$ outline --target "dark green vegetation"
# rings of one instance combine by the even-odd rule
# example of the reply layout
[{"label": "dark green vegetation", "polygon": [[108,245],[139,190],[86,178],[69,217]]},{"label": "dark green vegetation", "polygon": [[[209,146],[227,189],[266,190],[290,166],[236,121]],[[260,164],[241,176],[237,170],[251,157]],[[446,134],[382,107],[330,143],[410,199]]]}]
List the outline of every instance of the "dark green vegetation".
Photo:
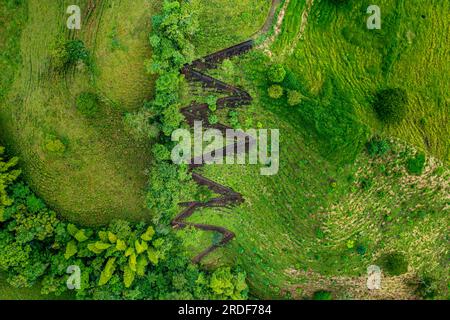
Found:
[{"label": "dark green vegetation", "polygon": [[[69,266],[78,266],[81,271],[81,288],[75,291],[77,299],[245,299],[248,291],[245,281],[245,273],[233,271],[229,268],[220,268],[211,273],[199,270],[196,266],[192,265],[182,250],[178,240],[166,229],[155,230],[153,226],[144,223],[134,224],[121,220],[115,220],[107,227],[93,229],[81,227],[59,220],[55,212],[46,207],[45,203],[32,192],[29,187],[17,178],[20,172],[14,168],[18,158],[4,159],[4,149],[0,147],[0,190],[2,191],[0,201],[0,272],[6,272],[8,283],[16,288],[29,288],[39,285],[42,294],[56,296],[64,295],[71,297],[66,283],[69,275],[67,270]],[[3,289],[0,293],[4,299],[10,297],[8,293],[4,296]],[[29,294],[34,295],[33,289]]]}]

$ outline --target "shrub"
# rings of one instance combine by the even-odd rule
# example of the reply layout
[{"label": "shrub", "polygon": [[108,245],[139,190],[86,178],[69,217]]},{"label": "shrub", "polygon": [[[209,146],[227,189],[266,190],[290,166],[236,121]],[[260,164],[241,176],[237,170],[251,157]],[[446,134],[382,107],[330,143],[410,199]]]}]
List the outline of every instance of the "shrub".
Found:
[{"label": "shrub", "polygon": [[299,104],[302,100],[302,94],[299,92],[295,90],[289,90],[288,93],[288,103],[290,106],[294,106]]},{"label": "shrub", "polygon": [[419,153],[413,158],[408,159],[407,164],[406,166],[409,173],[412,174],[417,175],[421,175],[424,169],[426,160],[426,157],[424,153]]},{"label": "shrub", "polygon": [[84,44],[81,40],[72,40],[68,41],[61,37],[55,42],[50,53],[50,58],[52,66],[55,70],[63,70],[71,66],[76,65],[79,61],[83,62],[87,66],[91,66],[91,60],[90,55]]},{"label": "shrub", "polygon": [[416,290],[415,289],[415,294],[424,299],[435,299],[438,294],[439,289],[438,288],[437,282],[432,278],[428,276],[421,276],[419,280]]},{"label": "shrub", "polygon": [[98,111],[99,99],[97,95],[93,93],[89,92],[83,92],[77,97],[76,102],[76,106],[78,111],[82,114],[87,117],[93,117]]},{"label": "shrub", "polygon": [[368,142],[366,146],[368,154],[372,157],[378,156],[382,156],[387,153],[390,149],[390,147],[389,142],[378,137],[374,137]]},{"label": "shrub", "polygon": [[390,254],[386,254],[381,257],[379,262],[380,264],[386,272],[388,274],[392,276],[397,276],[406,273],[408,270],[408,263],[405,256],[403,254],[399,253],[388,253]]},{"label": "shrub", "polygon": [[268,74],[270,81],[277,83],[280,83],[285,79],[286,75],[286,71],[282,64],[277,64],[275,65],[274,65],[269,69]]},{"label": "shrub", "polygon": [[379,118],[383,121],[387,123],[397,123],[401,121],[405,118],[406,112],[406,106],[408,103],[408,97],[406,91],[402,89],[398,88],[390,88],[379,91],[376,95],[374,104],[374,108]]},{"label": "shrub", "polygon": [[332,296],[331,292],[322,290],[318,291],[316,291],[313,295],[313,300],[332,300]]},{"label": "shrub", "polygon": [[281,86],[277,85],[271,85],[273,86],[269,87],[268,92],[269,96],[273,99],[278,99],[282,97],[283,95],[283,89]]},{"label": "shrub", "polygon": [[63,155],[66,149],[66,148],[63,142],[59,139],[53,136],[50,136],[46,139],[44,147],[45,151],[51,154],[57,155],[59,156]]},{"label": "shrub", "polygon": [[89,53],[84,44],[83,41],[79,40],[71,40],[66,42],[65,46],[67,54],[67,63],[68,65],[72,65],[78,63],[80,60],[88,66],[90,65],[90,57]]},{"label": "shrub", "polygon": [[365,255],[367,251],[367,247],[363,244],[358,244],[356,248],[356,252],[360,255]]}]

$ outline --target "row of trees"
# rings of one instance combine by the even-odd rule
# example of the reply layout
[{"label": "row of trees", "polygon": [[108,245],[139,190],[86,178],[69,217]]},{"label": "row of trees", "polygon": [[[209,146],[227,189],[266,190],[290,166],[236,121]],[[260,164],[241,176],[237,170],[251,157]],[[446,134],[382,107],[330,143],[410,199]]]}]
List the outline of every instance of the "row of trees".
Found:
[{"label": "row of trees", "polygon": [[[172,233],[145,223],[134,224],[120,220],[112,222],[109,226],[100,228],[86,228],[65,222],[60,220],[55,212],[49,209],[41,199],[36,196],[24,182],[18,181],[19,171],[14,169],[18,159],[0,157],[0,164],[0,271],[6,273],[8,282],[15,287],[29,287],[41,283],[42,293],[59,295],[68,292],[67,281],[69,277],[66,270],[70,266],[78,266],[81,271],[81,285],[75,297],[84,299],[245,299],[248,291],[245,281],[245,273],[221,267],[212,273],[201,270],[190,262],[181,250],[182,246]],[[0,147],[0,156],[4,153],[4,149]]]}]

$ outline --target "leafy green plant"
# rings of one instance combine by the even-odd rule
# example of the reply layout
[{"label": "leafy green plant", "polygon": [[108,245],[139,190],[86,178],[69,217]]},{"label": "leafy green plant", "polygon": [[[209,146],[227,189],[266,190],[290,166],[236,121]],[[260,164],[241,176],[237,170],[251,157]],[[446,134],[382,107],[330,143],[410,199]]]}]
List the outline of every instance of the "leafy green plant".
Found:
[{"label": "leafy green plant", "polygon": [[291,106],[295,106],[301,103],[302,101],[303,96],[299,91],[293,90],[288,90],[288,104]]},{"label": "leafy green plant", "polygon": [[59,156],[61,156],[65,153],[66,149],[65,145],[61,140],[56,137],[52,135],[49,135],[46,139],[44,145],[44,149],[47,153]]},{"label": "leafy green plant", "polygon": [[283,65],[279,64],[274,64],[276,65],[271,66],[268,72],[268,76],[270,81],[277,83],[282,83],[286,76],[286,71]]},{"label": "leafy green plant", "polygon": [[268,91],[268,95],[273,99],[278,99],[282,97],[283,95],[283,88],[279,85],[273,85],[269,87]]}]

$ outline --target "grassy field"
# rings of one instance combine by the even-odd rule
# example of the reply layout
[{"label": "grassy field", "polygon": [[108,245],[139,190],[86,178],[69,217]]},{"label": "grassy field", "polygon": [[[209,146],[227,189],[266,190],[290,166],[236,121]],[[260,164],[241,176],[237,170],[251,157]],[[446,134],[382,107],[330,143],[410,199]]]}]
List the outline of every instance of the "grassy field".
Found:
[{"label": "grassy field", "polygon": [[[448,223],[448,165],[441,163],[448,161],[448,99],[445,90],[449,82],[442,70],[448,70],[449,65],[444,54],[448,29],[435,29],[444,22],[447,3],[423,1],[420,5],[399,1],[386,1],[380,4],[386,16],[384,31],[372,36],[365,27],[365,3],[337,9],[323,1],[313,1],[302,36],[300,13],[308,8],[306,1],[290,1],[280,36],[273,45],[270,59],[256,52],[234,59],[234,66],[211,72],[216,77],[245,88],[255,99],[255,103],[238,112],[242,127],[280,128],[280,172],[274,177],[260,176],[258,166],[208,166],[200,170],[204,175],[243,194],[246,201],[243,205],[224,211],[205,209],[191,217],[191,221],[224,226],[236,233],[236,239],[225,248],[207,257],[203,263],[207,266],[236,263],[248,271],[252,293],[261,298],[286,297],[309,298],[315,290],[331,290],[334,298],[397,299],[415,299],[414,283],[422,274],[432,274],[445,289],[447,276],[445,259],[448,248],[445,227]],[[397,126],[381,126],[371,108],[373,92],[386,86],[401,86],[407,88],[410,99],[408,118]],[[297,77],[301,92],[307,99],[297,107],[287,106],[286,100],[272,101],[267,97],[267,79],[265,73],[271,61],[286,64]],[[371,264],[376,264],[380,256],[393,251],[404,253],[409,263],[408,272],[401,276],[383,276],[383,291],[371,292],[366,289],[366,269]],[[391,138],[391,151],[383,159],[373,159],[364,152],[362,146],[371,133]],[[215,235],[187,229],[180,233],[193,256],[212,241],[219,241]],[[405,168],[407,160],[416,152],[416,148],[425,150],[429,156],[425,172],[418,177],[408,173]],[[356,46],[345,39],[349,33],[368,39]],[[405,49],[405,41],[412,37],[411,32],[415,34],[414,41]],[[325,136],[326,132],[341,134],[340,139]],[[319,101],[314,110],[309,101]],[[344,125],[340,119],[341,114],[348,119]],[[364,254],[358,253],[357,247],[364,248]],[[224,40],[224,47],[230,45]],[[434,82],[440,76],[441,82]]]},{"label": "grassy field", "polygon": [[[1,108],[1,137],[12,152],[21,157],[24,174],[37,193],[66,218],[84,224],[102,224],[120,216],[135,220],[149,217],[149,212],[145,209],[144,190],[148,178],[146,174],[150,161],[149,146],[137,143],[125,132],[122,120],[124,112],[138,110],[145,99],[151,98],[153,81],[145,72],[144,64],[151,54],[147,39],[150,28],[150,18],[159,3],[142,0],[131,3],[124,1],[103,1],[90,11],[86,1],[76,1],[83,13],[81,31],[69,32],[65,25],[68,16],[65,12],[68,5],[74,3],[66,1],[28,1],[28,21],[24,28],[19,44],[11,43],[11,47],[20,45],[22,62],[19,66],[11,88]],[[61,37],[83,40],[94,59],[95,72],[78,68],[61,75],[51,71],[49,57],[55,42]],[[100,113],[93,119],[87,119],[75,109],[75,98],[83,91],[94,92],[101,97]],[[58,155],[48,154],[43,146],[48,140],[57,139],[64,143],[65,153]]]},{"label": "grassy field", "polygon": [[[447,1],[378,1],[382,12],[382,29],[378,31],[368,30],[365,25],[368,15],[366,11],[371,2],[365,1],[338,6],[332,4],[328,1],[314,1],[310,11],[306,31],[294,50],[285,50],[285,44],[294,37],[292,32],[283,33],[274,46],[274,58],[285,62],[307,82],[307,90],[313,94],[318,92],[326,78],[333,77],[351,98],[362,121],[370,126],[372,130],[384,135],[397,137],[422,149],[448,163],[450,148],[449,103],[448,86],[450,82],[447,44],[450,36],[450,29],[444,25],[450,8]],[[408,114],[406,120],[396,125],[384,126],[376,118],[372,110],[373,95],[377,90],[386,87],[403,87],[408,91],[409,99]],[[300,30],[300,18],[288,13],[283,27],[287,30]],[[292,1],[288,9],[297,11],[303,1]]]},{"label": "grassy field", "polygon": [[261,28],[267,16],[271,4],[271,0],[243,0],[239,1],[227,0],[194,0],[193,3],[198,13],[199,21],[199,30],[193,40],[196,46],[198,56],[202,56],[236,44],[247,39]]}]

